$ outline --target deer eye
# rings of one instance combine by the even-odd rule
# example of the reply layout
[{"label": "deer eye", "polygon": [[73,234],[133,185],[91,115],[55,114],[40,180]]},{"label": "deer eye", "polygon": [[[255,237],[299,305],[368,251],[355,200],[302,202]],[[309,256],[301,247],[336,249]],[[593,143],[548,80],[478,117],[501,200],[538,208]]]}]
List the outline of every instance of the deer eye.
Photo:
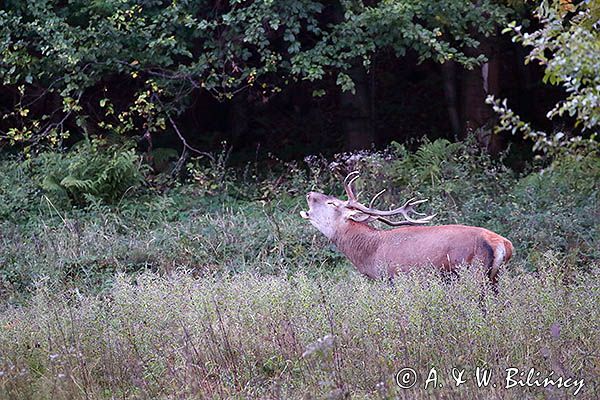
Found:
[{"label": "deer eye", "polygon": [[336,206],[336,203],[333,201],[327,201],[326,203],[327,205]]}]

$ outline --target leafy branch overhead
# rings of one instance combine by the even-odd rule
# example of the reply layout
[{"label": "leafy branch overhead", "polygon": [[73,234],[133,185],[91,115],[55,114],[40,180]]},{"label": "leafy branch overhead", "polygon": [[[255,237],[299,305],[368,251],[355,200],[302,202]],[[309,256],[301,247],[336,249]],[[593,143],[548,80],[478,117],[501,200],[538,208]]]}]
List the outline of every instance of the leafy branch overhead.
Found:
[{"label": "leafy branch overhead", "polygon": [[[354,91],[354,84],[348,71],[359,62],[368,68],[375,52],[390,50],[401,58],[411,49],[422,60],[432,59],[441,63],[452,59],[471,69],[483,56],[473,57],[465,54],[465,49],[477,46],[476,36],[490,34],[505,18],[510,9],[486,0],[474,7],[472,1],[377,1],[366,3],[355,1],[327,2],[295,0],[241,2],[197,1],[185,0],[141,3],[131,0],[76,0],[59,4],[46,0],[37,0],[30,2],[7,1],[0,15],[0,79],[11,94],[9,102],[2,104],[1,138],[14,144],[59,146],[69,134],[69,125],[89,133],[103,131],[140,134],[165,131],[167,116],[185,111],[193,91],[207,91],[220,100],[230,99],[239,91],[248,90],[266,99],[292,81],[334,79],[342,90]],[[49,112],[42,104],[55,104]]]},{"label": "leafy branch overhead", "polygon": [[543,1],[536,12],[542,27],[530,33],[523,32],[523,27],[511,22],[503,32],[512,34],[514,41],[521,43],[530,50],[525,62],[537,62],[544,67],[543,83],[562,86],[567,97],[557,103],[546,113],[549,119],[567,117],[574,119],[574,128],[549,134],[534,129],[529,123],[525,122],[508,107],[507,100],[499,100],[490,96],[487,101],[500,116],[498,131],[511,131],[513,134],[519,132],[535,142],[534,149],[550,154],[563,151],[598,150],[597,138],[600,122],[600,56],[600,2],[586,1],[576,5],[570,0],[555,2]]}]

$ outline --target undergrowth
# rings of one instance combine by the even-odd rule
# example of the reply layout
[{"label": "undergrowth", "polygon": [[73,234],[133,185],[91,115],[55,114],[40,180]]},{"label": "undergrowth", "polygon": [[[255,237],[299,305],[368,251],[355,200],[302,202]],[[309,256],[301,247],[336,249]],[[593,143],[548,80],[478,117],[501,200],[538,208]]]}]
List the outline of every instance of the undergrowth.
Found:
[{"label": "undergrowth", "polygon": [[[65,286],[97,289],[110,286],[115,272],[170,271],[180,267],[192,269],[198,274],[248,272],[264,274],[285,274],[300,270],[318,273],[346,274],[349,264],[323,237],[297,215],[306,206],[304,195],[311,189],[344,197],[340,178],[350,171],[359,170],[362,178],[356,183],[364,201],[384,187],[389,190],[375,204],[381,208],[397,205],[411,197],[428,198],[430,202],[420,207],[424,212],[437,213],[435,224],[456,223],[486,227],[510,239],[516,247],[515,262],[532,271],[542,253],[551,250],[581,270],[600,258],[599,200],[600,160],[596,154],[559,159],[544,167],[532,167],[525,173],[516,173],[501,162],[481,153],[468,143],[455,143],[439,140],[432,143],[424,141],[415,153],[398,144],[383,152],[365,152],[337,155],[333,161],[314,156],[307,158],[304,165],[278,163],[266,170],[254,165],[240,171],[226,166],[226,156],[216,157],[217,164],[190,163],[187,183],[176,183],[160,190],[149,186],[129,190],[124,180],[119,182],[120,199],[115,203],[89,193],[79,192],[65,202],[58,201],[55,193],[44,191],[48,174],[56,174],[55,157],[42,158],[25,164],[8,160],[2,162],[5,173],[0,180],[0,244],[4,250],[0,253],[0,291],[5,298],[26,297],[36,281],[42,279]],[[61,162],[75,157],[75,165],[82,165],[78,155],[61,157]],[[64,167],[63,174],[77,169]],[[86,201],[72,203],[77,197]]]}]

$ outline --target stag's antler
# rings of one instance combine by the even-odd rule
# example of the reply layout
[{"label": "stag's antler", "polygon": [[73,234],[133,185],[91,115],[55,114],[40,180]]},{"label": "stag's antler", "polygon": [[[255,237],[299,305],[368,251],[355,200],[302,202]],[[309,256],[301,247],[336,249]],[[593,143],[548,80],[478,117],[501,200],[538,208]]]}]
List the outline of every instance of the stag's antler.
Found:
[{"label": "stag's antler", "polygon": [[352,189],[352,185],[355,180],[359,178],[359,173],[358,171],[354,171],[350,173],[349,173],[344,180],[344,188],[348,197],[349,201],[355,201],[357,200],[355,194],[354,194]]},{"label": "stag's antler", "polygon": [[[375,217],[378,220],[392,226],[425,224],[428,223],[435,217],[435,214],[421,218],[415,219],[410,216],[410,212],[423,217],[425,214],[415,211],[414,207],[427,201],[426,199],[420,200],[410,199],[401,207],[386,211],[379,210],[372,208],[375,201],[379,196],[385,192],[385,189],[377,193],[370,202],[368,207],[358,202],[351,185],[360,177],[358,171],[353,171],[344,180],[344,186],[348,199],[345,207],[357,210],[369,216]],[[403,221],[392,221],[384,217],[396,216],[401,214],[405,220]]]}]

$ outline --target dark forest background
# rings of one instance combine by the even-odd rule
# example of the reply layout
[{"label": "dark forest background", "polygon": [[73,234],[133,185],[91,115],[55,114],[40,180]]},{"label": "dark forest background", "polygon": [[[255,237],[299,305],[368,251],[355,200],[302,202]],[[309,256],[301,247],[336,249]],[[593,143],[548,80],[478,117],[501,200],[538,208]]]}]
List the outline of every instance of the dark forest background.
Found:
[{"label": "dark forest background", "polygon": [[[546,114],[565,93],[563,89],[542,82],[545,69],[536,62],[525,64],[529,49],[512,40],[515,32],[501,33],[511,20],[531,31],[541,26],[534,13],[539,3],[518,1],[327,1],[290,0],[268,1],[133,1],[99,0],[92,1],[4,0],[0,18],[0,76],[4,82],[0,89],[0,138],[4,151],[32,154],[49,149],[65,149],[84,138],[117,135],[136,139],[136,148],[151,158],[153,149],[172,148],[185,158],[221,149],[224,141],[233,148],[234,160],[262,159],[270,153],[287,160],[317,153],[328,155],[342,151],[385,146],[393,141],[404,143],[423,136],[456,140],[473,134],[482,149],[496,155],[512,141],[519,157],[529,158],[530,146],[523,143],[519,135],[493,134],[498,118],[485,97],[507,98],[511,107],[537,128],[550,132],[564,129],[564,119],[547,120]],[[569,0],[562,5],[565,14],[574,6]]]}]

